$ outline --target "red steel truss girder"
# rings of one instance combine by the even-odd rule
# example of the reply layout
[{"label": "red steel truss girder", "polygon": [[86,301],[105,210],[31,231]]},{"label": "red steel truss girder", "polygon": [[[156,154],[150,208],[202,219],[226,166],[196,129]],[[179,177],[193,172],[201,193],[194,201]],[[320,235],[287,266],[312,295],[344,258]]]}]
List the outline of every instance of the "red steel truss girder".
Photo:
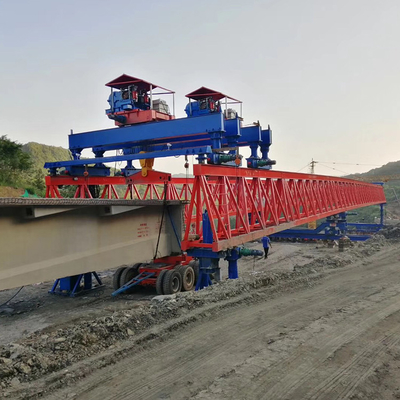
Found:
[{"label": "red steel truss girder", "polygon": [[[115,186],[122,186],[126,187],[123,199],[132,199],[136,198],[144,200],[147,199],[164,199],[164,183],[152,177],[148,179],[142,178],[134,183],[127,183],[127,179],[121,176],[113,177],[74,177],[65,175],[61,176],[46,176],[46,198],[62,198],[59,189],[62,186],[76,186],[75,198],[92,198],[88,186],[95,185],[105,186],[100,197],[109,199],[114,198],[118,199],[119,196]],[[173,178],[168,183],[166,200],[190,200],[193,178]],[[143,192],[141,195],[138,186],[142,187]]]},{"label": "red steel truss girder", "polygon": [[[217,252],[277,232],[338,213],[366,206],[385,203],[386,201],[382,187],[353,180],[334,177],[284,172],[204,165],[194,165],[194,180],[191,201],[186,214],[191,216],[190,225],[187,218],[186,230],[181,250],[197,247],[208,247]],[[202,243],[201,221],[204,210],[208,212],[214,239],[212,245]],[[188,240],[194,233],[198,236],[199,240]],[[231,219],[234,215],[236,221],[232,227]]]},{"label": "red steel truss girder", "polygon": [[[215,240],[212,248],[216,251],[227,248],[305,223],[334,214],[369,205],[386,203],[382,187],[375,185],[347,179],[325,176],[205,165],[196,165],[194,168],[195,178],[173,178],[168,182],[166,198],[191,201],[185,208],[186,234],[181,248],[186,249],[193,247],[212,247],[202,243],[202,211],[208,210]],[[77,187],[75,197],[91,197],[88,185],[100,185],[104,186],[101,198],[118,198],[115,185],[126,185],[125,198],[152,199],[163,199],[165,187],[163,183],[148,177],[146,184],[141,183],[142,196],[139,191],[138,185],[131,183],[127,185],[126,177],[90,177],[48,176],[46,180],[46,197],[61,197],[58,188],[62,185],[73,185]],[[201,238],[196,241],[188,241],[189,234],[196,234]],[[230,217],[235,217],[235,226],[231,227]],[[141,177],[140,182],[146,182]]]}]

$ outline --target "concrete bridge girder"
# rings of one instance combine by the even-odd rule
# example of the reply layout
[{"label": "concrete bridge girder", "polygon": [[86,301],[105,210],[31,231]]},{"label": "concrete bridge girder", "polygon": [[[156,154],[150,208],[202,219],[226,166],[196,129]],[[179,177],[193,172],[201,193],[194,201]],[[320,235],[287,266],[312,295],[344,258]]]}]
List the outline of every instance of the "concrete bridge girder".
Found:
[{"label": "concrete bridge girder", "polygon": [[[0,206],[0,290],[17,287],[93,271],[100,271],[126,264],[149,261],[154,257],[164,205],[160,200],[147,201],[130,200],[124,201],[59,199],[61,200],[42,199],[34,201],[19,199],[18,204],[1,199]],[[180,248],[176,235],[181,239],[183,228],[183,205],[178,201],[170,201],[166,203],[163,227],[161,231],[157,257],[167,256],[174,252],[180,252]]]}]

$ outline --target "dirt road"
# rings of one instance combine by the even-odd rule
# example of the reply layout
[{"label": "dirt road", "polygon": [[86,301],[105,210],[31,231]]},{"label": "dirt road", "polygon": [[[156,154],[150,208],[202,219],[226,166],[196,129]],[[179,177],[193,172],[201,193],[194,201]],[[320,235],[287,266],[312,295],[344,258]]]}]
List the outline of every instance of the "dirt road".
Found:
[{"label": "dirt road", "polygon": [[255,295],[245,298],[231,306],[203,312],[203,318],[162,335],[139,346],[129,346],[116,359],[115,364],[92,370],[86,377],[47,395],[46,399],[72,398],[77,399],[258,399],[375,399],[400,399],[400,247],[391,247],[357,263],[335,271],[310,285],[297,287],[281,292],[270,293],[266,288],[257,290]]}]

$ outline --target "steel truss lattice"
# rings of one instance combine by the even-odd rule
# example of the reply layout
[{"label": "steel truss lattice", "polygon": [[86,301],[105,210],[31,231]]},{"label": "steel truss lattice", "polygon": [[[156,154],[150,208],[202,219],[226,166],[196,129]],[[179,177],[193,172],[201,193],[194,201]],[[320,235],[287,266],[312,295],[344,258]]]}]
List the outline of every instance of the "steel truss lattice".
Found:
[{"label": "steel truss lattice", "polygon": [[[50,176],[46,178],[47,190],[47,197],[60,197],[59,186],[76,185],[75,198],[92,198],[89,188],[92,184],[103,186],[100,197],[105,199],[118,198],[117,186],[124,185],[123,199],[150,199],[183,200],[188,202],[185,210],[186,232],[181,246],[184,251],[193,248],[208,248],[216,252],[228,249],[259,238],[335,214],[371,205],[382,204],[386,202],[382,186],[343,178],[316,175],[208,165],[194,165],[194,178],[169,178],[164,181],[157,181],[152,178],[127,181],[125,177],[88,177]],[[203,214],[207,210],[213,236],[213,243],[203,243],[202,228]]]},{"label": "steel truss lattice", "polygon": [[[216,252],[228,249],[259,238],[325,217],[358,208],[386,202],[382,186],[342,178],[285,172],[267,171],[250,169],[203,165],[195,165],[194,170],[194,180],[191,199],[187,212],[191,217],[187,226],[181,250],[193,248],[209,248]],[[201,227],[202,215],[207,210],[213,236],[213,243],[203,243]]]}]

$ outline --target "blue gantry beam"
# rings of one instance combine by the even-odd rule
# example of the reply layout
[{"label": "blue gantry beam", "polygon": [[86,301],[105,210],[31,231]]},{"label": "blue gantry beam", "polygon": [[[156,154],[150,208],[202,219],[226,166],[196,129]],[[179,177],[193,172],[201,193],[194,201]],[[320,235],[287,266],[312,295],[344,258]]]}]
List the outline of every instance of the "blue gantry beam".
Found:
[{"label": "blue gantry beam", "polygon": [[[275,162],[268,159],[268,151],[272,141],[271,129],[264,130],[258,125],[242,127],[240,118],[225,119],[223,113],[218,112],[194,117],[137,124],[122,127],[69,135],[69,148],[73,156],[73,160],[46,163],[45,167],[54,173],[59,168],[68,168],[95,164],[100,167],[104,163],[163,157],[183,155],[197,155],[202,163],[206,160],[213,164],[217,164],[236,160],[238,147],[249,146],[251,150],[251,156],[248,160],[248,166],[253,168],[264,167],[270,168]],[[91,149],[96,157],[84,159],[80,157],[84,149]],[[122,154],[104,157],[104,153],[111,150],[121,150]],[[257,155],[257,148],[261,148],[262,158]]]}]

